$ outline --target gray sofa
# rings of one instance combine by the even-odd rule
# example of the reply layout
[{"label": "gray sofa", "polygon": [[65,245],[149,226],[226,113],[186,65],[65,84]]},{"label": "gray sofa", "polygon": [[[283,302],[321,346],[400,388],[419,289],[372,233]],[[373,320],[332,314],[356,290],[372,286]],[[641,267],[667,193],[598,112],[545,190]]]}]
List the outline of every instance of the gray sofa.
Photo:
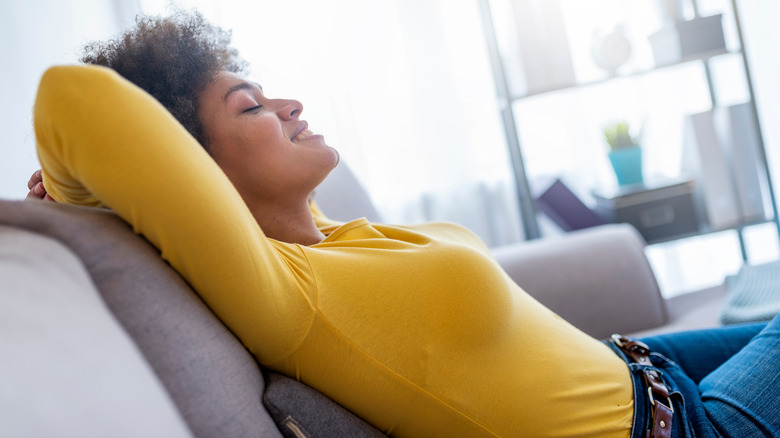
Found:
[{"label": "gray sofa", "polygon": [[[0,384],[0,436],[29,437],[140,437],[276,437],[280,436],[369,437],[383,434],[301,382],[262,370],[235,337],[213,315],[181,277],[162,260],[155,249],[112,212],[37,201],[0,201]],[[644,243],[638,233],[627,225],[608,225],[552,239],[495,249],[495,256],[513,278],[531,294],[577,326],[600,339],[614,332],[628,333],[677,327],[687,317],[662,298],[643,250]],[[341,166],[316,194],[323,211],[335,218],[363,215],[377,220],[378,214],[349,171]],[[688,299],[696,305],[716,305],[721,295],[716,291]],[[695,316],[693,326],[716,324],[717,314]]]}]

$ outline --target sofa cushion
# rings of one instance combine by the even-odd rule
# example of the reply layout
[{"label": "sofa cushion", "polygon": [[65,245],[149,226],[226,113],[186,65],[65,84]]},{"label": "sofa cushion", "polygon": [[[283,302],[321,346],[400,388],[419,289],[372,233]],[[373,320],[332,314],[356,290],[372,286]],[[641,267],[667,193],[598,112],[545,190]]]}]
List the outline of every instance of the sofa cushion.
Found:
[{"label": "sofa cushion", "polygon": [[310,437],[338,437],[342,438],[381,437],[386,436],[347,410],[317,391],[297,381],[278,374],[269,372],[267,376],[267,387],[263,401],[285,437],[293,438]]},{"label": "sofa cushion", "polygon": [[0,225],[0,376],[0,437],[135,437],[154,436],[175,438],[192,436],[169,396],[131,339],[107,310],[84,267],[73,253],[55,240],[15,228]]},{"label": "sofa cushion", "polygon": [[775,261],[758,265],[743,265],[737,274],[726,277],[725,284],[727,292],[720,315],[720,321],[724,324],[734,324],[772,320],[780,311],[780,294],[777,293],[778,283],[780,283],[780,262]]},{"label": "sofa cushion", "polygon": [[362,184],[346,163],[342,160],[329,174],[327,178],[318,186],[314,194],[314,200],[328,218],[334,220],[347,222],[365,216],[370,222],[381,222],[381,218],[370,197],[364,189]]},{"label": "sofa cushion", "polygon": [[136,343],[166,388],[194,434],[199,437],[277,437],[281,435],[262,404],[264,381],[256,362],[240,343],[205,306],[182,279],[160,257],[153,247],[133,232],[127,224],[110,211],[56,204],[42,201],[0,201],[0,223],[22,228],[49,236],[61,242],[80,257],[106,304]]}]

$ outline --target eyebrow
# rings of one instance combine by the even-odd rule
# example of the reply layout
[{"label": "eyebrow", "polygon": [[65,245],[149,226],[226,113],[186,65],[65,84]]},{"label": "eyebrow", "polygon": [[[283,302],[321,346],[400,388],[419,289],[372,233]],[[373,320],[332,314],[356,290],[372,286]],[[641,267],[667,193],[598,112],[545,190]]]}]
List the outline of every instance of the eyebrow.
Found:
[{"label": "eyebrow", "polygon": [[259,83],[253,82],[252,83],[248,82],[242,82],[229,88],[223,97],[223,101],[227,101],[228,97],[233,93],[240,90],[250,90],[255,88],[259,88],[262,93],[263,88]]}]

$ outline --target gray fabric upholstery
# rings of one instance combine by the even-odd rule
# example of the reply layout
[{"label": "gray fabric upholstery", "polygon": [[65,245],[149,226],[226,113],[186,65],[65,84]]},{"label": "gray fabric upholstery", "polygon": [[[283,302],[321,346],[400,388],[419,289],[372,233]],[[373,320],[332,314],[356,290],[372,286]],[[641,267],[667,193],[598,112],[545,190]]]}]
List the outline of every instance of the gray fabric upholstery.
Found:
[{"label": "gray fabric upholstery", "polygon": [[129,438],[154,436],[159,437],[184,438],[192,436],[169,396],[131,339],[107,310],[84,267],[73,253],[55,240],[16,228],[0,226],[0,377],[0,437],[30,437]]},{"label": "gray fabric upholstery", "polygon": [[177,407],[195,435],[199,437],[277,437],[281,435],[262,404],[264,381],[256,362],[229,331],[222,325],[175,272],[160,257],[153,247],[133,233],[126,223],[110,212],[37,201],[12,202],[0,200],[0,223],[48,235],[61,242],[80,257],[107,305],[134,340],[172,397]]},{"label": "gray fabric upholstery", "polygon": [[724,324],[733,324],[772,320],[780,311],[780,296],[777,292],[780,285],[780,262],[776,261],[758,265],[743,265],[737,274],[727,277],[725,282],[727,293],[725,301],[721,310],[720,321]]},{"label": "gray fabric upholstery", "polygon": [[368,194],[361,183],[346,164],[341,162],[316,189],[313,197],[327,217],[334,220],[347,222],[364,216],[371,222],[381,222],[380,216]]},{"label": "gray fabric upholstery", "polygon": [[668,316],[668,323],[660,327],[655,327],[635,333],[625,333],[628,337],[639,338],[661,334],[689,330],[695,330],[720,326],[719,319],[719,312],[727,291],[724,284],[686,294],[679,295],[666,300]]},{"label": "gray fabric upholstery", "polygon": [[386,436],[347,410],[311,388],[299,382],[275,373],[267,373],[267,389],[264,395],[264,403],[285,437],[298,438],[302,436],[311,437],[369,438]]}]

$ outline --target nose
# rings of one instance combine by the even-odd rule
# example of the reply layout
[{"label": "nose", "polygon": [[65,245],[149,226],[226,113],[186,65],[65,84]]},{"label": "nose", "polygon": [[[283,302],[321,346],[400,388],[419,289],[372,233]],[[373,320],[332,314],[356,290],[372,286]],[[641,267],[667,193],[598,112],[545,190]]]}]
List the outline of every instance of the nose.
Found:
[{"label": "nose", "polygon": [[291,120],[295,119],[299,117],[303,110],[303,106],[301,102],[296,100],[290,99],[280,99],[278,108],[277,113],[280,118],[284,120]]}]

